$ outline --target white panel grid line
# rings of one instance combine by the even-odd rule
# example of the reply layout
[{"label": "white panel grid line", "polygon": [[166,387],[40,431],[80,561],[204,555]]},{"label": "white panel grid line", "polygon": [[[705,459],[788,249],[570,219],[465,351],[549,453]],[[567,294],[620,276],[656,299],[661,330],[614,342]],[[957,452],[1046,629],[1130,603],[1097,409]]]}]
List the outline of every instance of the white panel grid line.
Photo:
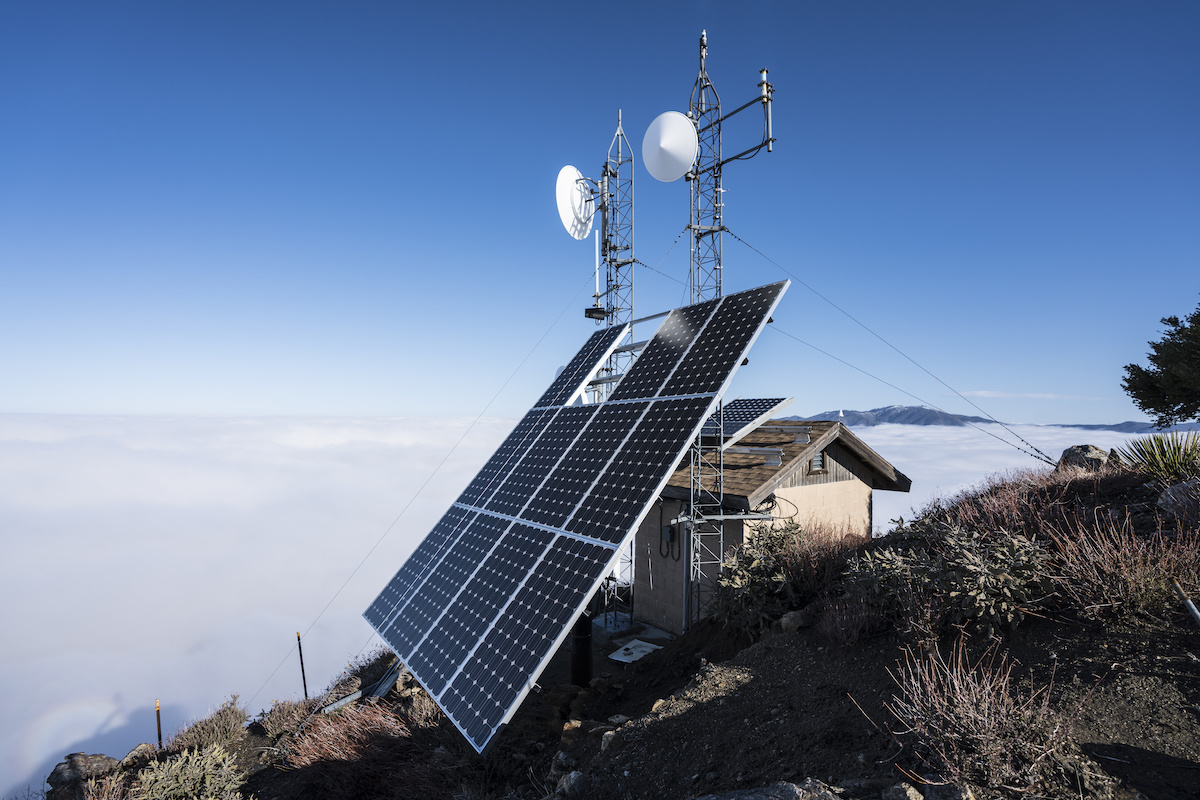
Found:
[{"label": "white panel grid line", "polygon": [[588,384],[595,376],[624,339],[628,333],[629,324],[627,323],[622,326],[626,329],[617,336],[605,351],[602,357],[598,359],[592,368],[583,378],[578,386],[562,405],[570,407],[586,390]]},{"label": "white panel grid line", "polygon": [[459,503],[454,503],[453,507],[474,512],[508,522],[513,522],[575,540],[588,544],[599,546],[609,549],[617,548],[613,543],[564,530],[525,519],[504,514]]},{"label": "white panel grid line", "polygon": [[[562,645],[570,631],[586,607],[586,601],[575,612],[532,672],[515,699],[509,706],[505,714],[493,730],[497,730],[507,724],[536,682],[536,677],[540,675]],[[494,626],[496,621],[503,617],[509,606],[515,601],[530,578],[537,573],[537,569],[553,549],[557,540],[553,540],[544,550],[536,562],[528,571],[520,583],[510,594],[504,605],[495,616],[490,631]],[[458,667],[434,700],[447,716],[451,715],[443,706],[443,698],[482,645],[486,637],[481,636],[469,652],[459,663]],[[619,552],[614,549],[610,560],[601,574],[607,574],[615,567]],[[460,731],[465,729],[465,724],[461,720],[453,719]],[[479,752],[483,751],[479,748],[475,748]]]}]

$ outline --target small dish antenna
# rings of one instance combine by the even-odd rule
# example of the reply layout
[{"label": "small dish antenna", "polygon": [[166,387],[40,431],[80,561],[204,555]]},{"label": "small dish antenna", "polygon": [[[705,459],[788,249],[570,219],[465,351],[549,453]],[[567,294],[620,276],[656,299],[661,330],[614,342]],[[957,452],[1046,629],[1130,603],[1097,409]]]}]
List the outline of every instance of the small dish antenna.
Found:
[{"label": "small dish antenna", "polygon": [[668,110],[655,118],[646,131],[642,146],[643,161],[653,177],[662,182],[673,182],[684,176],[691,168],[697,158],[699,145],[696,129],[692,121],[682,113]]},{"label": "small dish antenna", "polygon": [[556,196],[557,206],[561,221],[569,234],[576,240],[582,240],[588,237],[592,229],[594,210],[593,192],[590,185],[577,168],[567,165],[560,170],[556,183]]}]

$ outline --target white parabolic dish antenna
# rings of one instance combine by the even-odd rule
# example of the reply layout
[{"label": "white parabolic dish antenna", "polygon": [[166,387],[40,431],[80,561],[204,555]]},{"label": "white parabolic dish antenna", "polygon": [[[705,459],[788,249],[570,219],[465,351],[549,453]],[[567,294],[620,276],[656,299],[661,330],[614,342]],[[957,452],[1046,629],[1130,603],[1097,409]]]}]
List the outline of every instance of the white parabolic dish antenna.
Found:
[{"label": "white parabolic dish antenna", "polygon": [[583,177],[579,170],[572,166],[563,166],[558,175],[556,185],[556,196],[557,206],[561,221],[569,234],[577,240],[585,239],[591,233],[594,211],[594,202],[591,188]]},{"label": "white parabolic dish antenna", "polygon": [[683,114],[673,111],[667,111],[655,118],[648,128],[643,140],[642,153],[644,164],[653,177],[662,182],[673,182],[684,176],[695,162],[698,151],[698,139],[695,127],[691,120]]}]

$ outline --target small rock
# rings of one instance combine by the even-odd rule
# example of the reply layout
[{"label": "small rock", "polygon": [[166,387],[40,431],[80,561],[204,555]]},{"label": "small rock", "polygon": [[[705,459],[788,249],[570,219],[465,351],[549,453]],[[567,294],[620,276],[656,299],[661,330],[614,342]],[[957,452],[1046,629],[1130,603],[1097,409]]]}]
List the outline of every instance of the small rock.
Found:
[{"label": "small rock", "polygon": [[581,795],[586,785],[586,777],[581,771],[572,771],[560,779],[557,785],[557,791],[569,798],[577,797]]},{"label": "small rock", "polygon": [[884,790],[881,796],[881,800],[924,800],[924,795],[917,789],[913,786],[905,782],[900,782]]},{"label": "small rock", "polygon": [[939,784],[941,785],[930,784],[925,787],[924,796],[924,800],[975,800],[973,793],[969,788],[960,787],[952,784]]},{"label": "small rock", "polygon": [[799,609],[801,610],[792,611],[781,617],[779,621],[781,629],[787,633],[793,633],[802,628],[807,628],[812,626],[815,621],[814,615],[806,609]]},{"label": "small rock", "polygon": [[620,736],[616,731],[608,731],[603,734],[601,740],[601,753],[617,747],[618,747],[621,741]]},{"label": "small rock", "polygon": [[653,704],[651,708],[651,712],[658,712],[667,705],[667,701],[663,699],[657,699]]},{"label": "small rock", "polygon": [[152,744],[146,743],[141,743],[134,747],[120,762],[120,768],[126,770],[139,770],[149,764],[150,761],[154,759],[156,753],[156,749]]},{"label": "small rock", "polygon": [[618,727],[630,721],[630,717],[619,714],[608,717],[607,722],[612,725]]}]

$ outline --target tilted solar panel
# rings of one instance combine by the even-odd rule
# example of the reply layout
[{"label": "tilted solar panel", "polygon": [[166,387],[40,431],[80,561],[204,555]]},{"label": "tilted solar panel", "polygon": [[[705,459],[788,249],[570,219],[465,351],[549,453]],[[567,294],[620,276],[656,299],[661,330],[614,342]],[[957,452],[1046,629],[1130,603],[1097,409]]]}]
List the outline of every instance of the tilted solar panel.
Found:
[{"label": "tilted solar panel", "polygon": [[788,285],[784,282],[670,312],[606,403],[571,406],[625,334],[607,329],[590,338],[363,615],[477,751],[483,751],[518,707],[617,558],[618,547],[632,535],[686,451]]}]

